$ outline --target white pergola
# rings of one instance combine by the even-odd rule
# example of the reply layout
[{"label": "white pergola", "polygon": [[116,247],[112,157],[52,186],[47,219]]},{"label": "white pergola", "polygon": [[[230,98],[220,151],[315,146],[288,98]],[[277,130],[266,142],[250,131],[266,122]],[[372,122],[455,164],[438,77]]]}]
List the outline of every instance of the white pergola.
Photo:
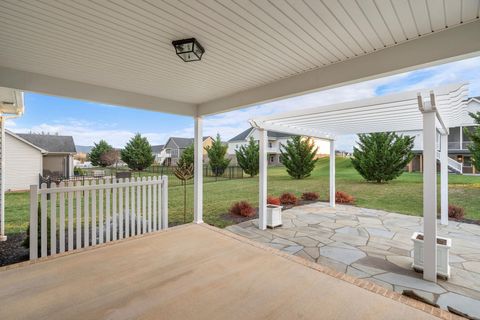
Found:
[{"label": "white pergola", "polygon": [[[423,130],[423,204],[425,257],[424,279],[436,282],[437,171],[437,158],[441,164],[441,224],[448,224],[448,140],[449,128],[459,126],[466,115],[466,103],[468,96],[468,83],[440,87],[429,91],[425,90],[407,92],[332,105],[301,110],[250,120],[252,126],[260,130],[259,215],[259,229],[266,229],[267,167],[267,155],[266,150],[268,130],[325,139],[330,141],[330,206],[335,207],[335,138],[340,135],[379,132],[412,131]],[[438,134],[440,138],[440,147],[437,141]]]},{"label": "white pergola", "polygon": [[[202,166],[202,123],[205,116],[416,69],[476,56],[480,54],[480,0],[446,1],[442,0],[396,1],[306,0],[258,1],[206,0],[184,1],[59,1],[30,1],[0,0],[0,14],[2,21],[0,32],[0,86],[22,90],[193,117],[195,124],[195,178],[194,214],[196,223],[203,222]],[[175,54],[171,41],[195,37],[206,50],[200,62],[183,63]]]}]

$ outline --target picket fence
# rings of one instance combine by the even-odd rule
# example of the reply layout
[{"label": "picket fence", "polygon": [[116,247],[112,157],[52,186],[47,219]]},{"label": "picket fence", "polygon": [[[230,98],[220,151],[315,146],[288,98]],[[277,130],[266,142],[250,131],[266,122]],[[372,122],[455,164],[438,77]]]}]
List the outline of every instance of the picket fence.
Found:
[{"label": "picket fence", "polygon": [[55,182],[48,188],[45,183],[41,184],[39,189],[37,185],[30,186],[30,214],[29,247],[31,260],[47,256],[118,240],[133,236],[168,228],[168,176],[148,177],[128,179],[109,179],[93,181],[60,183],[56,186]]}]

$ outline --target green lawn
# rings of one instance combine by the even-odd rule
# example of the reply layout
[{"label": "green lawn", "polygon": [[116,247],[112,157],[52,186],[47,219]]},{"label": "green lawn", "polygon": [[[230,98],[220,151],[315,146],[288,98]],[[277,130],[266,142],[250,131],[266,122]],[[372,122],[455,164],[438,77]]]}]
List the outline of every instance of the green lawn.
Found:
[{"label": "green lawn", "polygon": [[[399,178],[387,184],[377,184],[365,182],[352,167],[349,159],[338,158],[336,163],[337,171],[336,178],[337,190],[344,191],[354,196],[358,206],[397,212],[413,215],[422,215],[422,175],[418,173],[405,173]],[[204,221],[222,228],[232,223],[222,217],[234,201],[246,200],[257,206],[258,201],[258,177],[233,180],[223,180],[216,182],[208,182],[204,184]],[[311,177],[303,180],[294,180],[289,177],[283,167],[275,167],[269,168],[268,177],[268,194],[278,195],[286,191],[293,192],[299,195],[306,191],[314,191],[319,193],[322,199],[326,200],[328,196],[328,179],[329,171],[328,159],[321,159],[317,165]],[[450,203],[464,207],[468,218],[475,219],[480,219],[480,176],[449,175],[449,187]],[[25,231],[28,225],[28,193],[11,193],[6,195],[6,233],[13,233]],[[169,219],[171,223],[183,223],[183,188],[178,186],[170,186],[169,191]],[[193,186],[189,184],[187,188],[188,198],[188,221],[193,220]]]}]

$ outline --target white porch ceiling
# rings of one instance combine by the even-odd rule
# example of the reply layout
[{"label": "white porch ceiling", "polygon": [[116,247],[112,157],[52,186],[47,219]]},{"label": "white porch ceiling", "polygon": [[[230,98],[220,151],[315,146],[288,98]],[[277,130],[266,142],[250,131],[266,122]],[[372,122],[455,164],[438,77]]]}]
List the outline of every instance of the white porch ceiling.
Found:
[{"label": "white porch ceiling", "polygon": [[[411,54],[420,57],[409,57],[408,62],[390,53],[375,58],[381,69],[370,71],[382,74],[422,64],[480,51],[480,44],[474,39],[480,29],[480,0],[361,0],[254,0],[171,0],[59,1],[34,1],[0,0],[0,45],[0,85],[15,85],[21,89],[61,95],[63,88],[64,95],[188,115],[214,113],[324,87],[373,76],[354,67],[352,73],[331,67],[354,61],[366,65],[359,57],[375,54],[409,43],[422,43],[418,50],[408,47]],[[201,62],[184,63],[174,53],[171,41],[195,36],[207,50]],[[438,33],[459,25],[457,32],[450,30],[450,38],[432,38]],[[319,81],[318,71],[325,70],[330,82]],[[460,26],[474,20],[475,27]],[[266,86],[279,83],[273,90]],[[443,43],[445,50],[436,50]],[[299,75],[312,75],[300,79]],[[262,94],[254,91],[260,87]]]},{"label": "white porch ceiling", "polygon": [[[312,136],[322,138],[333,139],[339,135],[379,132],[423,130],[423,118],[418,105],[418,93],[420,93],[423,101],[430,101],[430,90],[417,90],[326,106],[317,107],[253,119],[249,122],[255,127],[273,131]],[[446,128],[461,126],[467,114],[466,107],[468,95],[468,83],[454,84],[431,89],[435,97],[435,103],[438,113],[438,117],[445,124]],[[442,131],[442,123],[437,120],[437,127]]]}]

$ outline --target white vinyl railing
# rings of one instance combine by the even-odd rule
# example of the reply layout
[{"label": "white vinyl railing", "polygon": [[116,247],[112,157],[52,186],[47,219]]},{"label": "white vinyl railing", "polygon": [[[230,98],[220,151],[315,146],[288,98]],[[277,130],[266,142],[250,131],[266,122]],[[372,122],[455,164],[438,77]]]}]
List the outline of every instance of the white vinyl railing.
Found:
[{"label": "white vinyl railing", "polygon": [[[463,172],[463,164],[449,157],[448,158],[448,167],[450,167],[450,168],[458,173],[462,174]],[[440,161],[441,157],[441,154],[438,150],[436,154],[438,160]]]},{"label": "white vinyl railing", "polygon": [[92,181],[61,183],[57,186],[54,182],[49,189],[44,183],[39,187],[35,185],[30,186],[30,224],[29,237],[30,259],[47,256],[129,237],[168,228],[168,176],[160,177],[146,177],[134,179],[108,179],[97,181]]}]

